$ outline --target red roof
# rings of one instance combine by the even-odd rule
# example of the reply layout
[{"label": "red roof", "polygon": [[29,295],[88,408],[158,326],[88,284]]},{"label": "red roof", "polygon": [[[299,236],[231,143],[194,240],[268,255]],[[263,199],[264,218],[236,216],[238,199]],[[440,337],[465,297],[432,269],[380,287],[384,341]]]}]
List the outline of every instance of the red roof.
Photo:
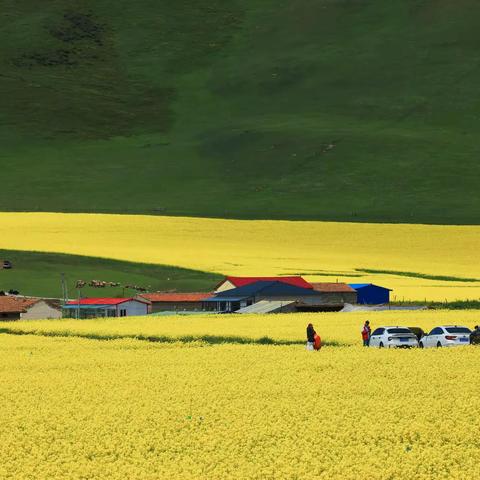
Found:
[{"label": "red roof", "polygon": [[80,299],[80,301],[76,300],[70,301],[66,303],[69,305],[117,305],[131,301],[137,301],[143,303],[148,303],[148,301],[143,299],[135,298],[88,298]]},{"label": "red roof", "polygon": [[229,281],[236,287],[241,287],[260,281],[276,281],[284,283],[301,288],[312,289],[312,285],[305,280],[300,276],[293,276],[271,277],[241,277],[227,276],[218,286],[222,285],[225,281]]},{"label": "red roof", "polygon": [[339,283],[312,283],[313,289],[320,292],[338,292],[351,293],[356,291],[348,285],[344,283]]},{"label": "red roof", "polygon": [[176,292],[172,293],[166,293],[159,292],[155,293],[142,294],[141,296],[146,299],[154,303],[157,302],[200,302],[213,295],[210,293],[201,293],[197,292],[189,293],[180,293]]}]

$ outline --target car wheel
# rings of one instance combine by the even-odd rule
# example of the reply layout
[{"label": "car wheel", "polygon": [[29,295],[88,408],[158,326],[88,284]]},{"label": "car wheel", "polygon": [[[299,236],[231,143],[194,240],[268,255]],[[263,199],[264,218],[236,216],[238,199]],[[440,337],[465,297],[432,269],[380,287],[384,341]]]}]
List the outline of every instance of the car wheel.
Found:
[{"label": "car wheel", "polygon": [[437,343],[437,348],[441,348],[442,346],[441,342],[439,340]]},{"label": "car wheel", "polygon": [[419,348],[422,348],[423,350],[424,346],[424,345],[421,341],[419,344]]},{"label": "car wheel", "polygon": [[380,342],[379,344],[379,348],[384,348],[384,346],[383,342]]}]

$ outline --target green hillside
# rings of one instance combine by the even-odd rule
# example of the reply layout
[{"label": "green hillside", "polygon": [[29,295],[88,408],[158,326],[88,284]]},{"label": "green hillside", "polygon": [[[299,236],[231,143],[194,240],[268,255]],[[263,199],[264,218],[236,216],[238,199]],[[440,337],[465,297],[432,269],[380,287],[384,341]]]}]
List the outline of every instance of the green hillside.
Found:
[{"label": "green hillside", "polygon": [[14,267],[10,270],[0,269],[0,291],[16,290],[25,295],[59,298],[62,296],[61,273],[65,274],[68,288],[69,296],[74,298],[77,294],[76,285],[77,280],[82,280],[88,282],[95,280],[121,283],[119,287],[94,288],[87,286],[81,289],[82,296],[89,297],[107,297],[130,296],[136,295],[136,290],[122,287],[127,286],[137,286],[146,288],[150,291],[212,291],[213,287],[223,278],[219,275],[169,266],[153,265],[118,261],[91,257],[57,254],[0,250],[0,260],[9,259]]},{"label": "green hillside", "polygon": [[480,86],[480,3],[474,0],[189,0],[53,0],[39,3],[33,0],[3,0],[0,30],[0,144],[0,210],[110,212],[255,218],[319,219],[470,224],[479,222]]}]

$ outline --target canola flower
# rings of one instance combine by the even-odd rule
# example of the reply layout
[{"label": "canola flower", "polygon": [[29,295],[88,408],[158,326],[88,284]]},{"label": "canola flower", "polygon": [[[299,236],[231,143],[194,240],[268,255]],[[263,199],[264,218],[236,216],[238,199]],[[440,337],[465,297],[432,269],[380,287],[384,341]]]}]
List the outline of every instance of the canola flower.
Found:
[{"label": "canola flower", "polygon": [[476,279],[480,276],[480,263],[478,256],[480,241],[480,226],[455,226],[286,221],[256,221],[98,214],[22,213],[0,213],[0,248],[77,254],[149,263],[164,264],[234,275],[257,275],[304,274],[308,279],[318,281],[345,281],[351,283],[376,283],[394,288],[394,299],[437,300],[475,299],[480,297],[480,282],[463,282],[427,279],[386,274],[360,273],[356,269],[386,270]]},{"label": "canola flower", "polygon": [[421,311],[392,311],[333,313],[310,313],[247,315],[191,315],[134,317],[85,320],[48,320],[9,322],[0,322],[0,331],[4,330],[19,333],[32,333],[55,336],[81,336],[87,338],[113,339],[120,338],[134,338],[165,342],[201,342],[214,344],[221,343],[259,343],[302,344],[305,340],[305,328],[308,323],[313,323],[324,342],[334,345],[353,345],[361,343],[360,330],[365,320],[369,320],[373,329],[381,325],[420,327],[427,332],[438,325],[464,325],[471,328],[480,323],[480,312],[476,310],[425,310]]},{"label": "canola flower", "polygon": [[474,347],[403,351],[365,349],[361,347],[339,347],[311,353],[299,346],[223,345],[203,348],[190,344],[158,344],[132,340],[94,341],[85,339],[0,335],[0,362],[2,378],[0,397],[0,458],[0,479],[160,479],[307,479],[420,479],[471,479],[479,477],[480,419],[478,413],[480,386],[476,380],[480,350]]}]

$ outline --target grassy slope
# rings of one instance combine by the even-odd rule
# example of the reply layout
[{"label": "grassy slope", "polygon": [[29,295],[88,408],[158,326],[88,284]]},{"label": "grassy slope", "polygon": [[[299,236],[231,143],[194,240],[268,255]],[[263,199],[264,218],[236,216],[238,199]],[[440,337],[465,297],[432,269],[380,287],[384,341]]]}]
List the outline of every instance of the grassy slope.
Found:
[{"label": "grassy slope", "polygon": [[298,218],[439,223],[478,223],[479,200],[478,89],[480,74],[478,55],[480,6],[475,0],[396,0],[392,1],[298,0],[137,0],[54,0],[39,8],[34,0],[4,0],[1,11],[7,20],[0,27],[0,88],[3,94],[0,112],[1,167],[0,210],[17,210],[135,212],[250,218]]},{"label": "grassy slope", "polygon": [[[53,297],[58,298],[62,296],[61,283],[61,272],[65,273],[71,298],[76,295],[75,284],[78,279],[89,281],[93,279],[97,280],[119,282],[123,285],[135,285],[147,288],[151,291],[164,290],[193,291],[211,291],[213,286],[221,279],[219,275],[174,267],[133,263],[81,256],[0,250],[0,259],[8,259],[13,262],[14,268],[10,270],[0,270],[0,290],[15,289],[26,295]],[[109,287],[100,289],[86,287],[82,289],[82,296],[110,296],[135,295],[135,290]]]}]

